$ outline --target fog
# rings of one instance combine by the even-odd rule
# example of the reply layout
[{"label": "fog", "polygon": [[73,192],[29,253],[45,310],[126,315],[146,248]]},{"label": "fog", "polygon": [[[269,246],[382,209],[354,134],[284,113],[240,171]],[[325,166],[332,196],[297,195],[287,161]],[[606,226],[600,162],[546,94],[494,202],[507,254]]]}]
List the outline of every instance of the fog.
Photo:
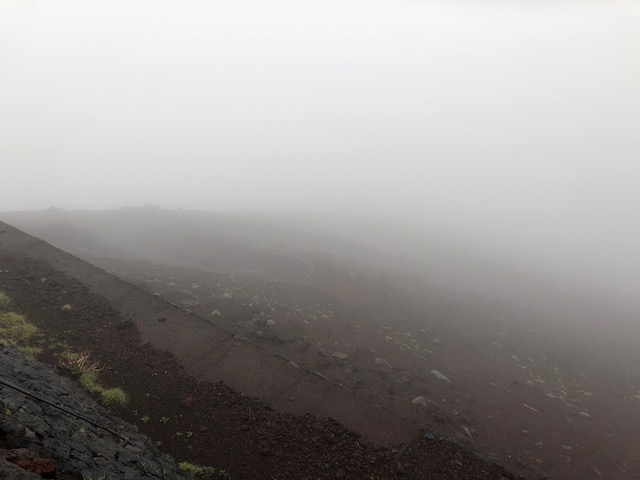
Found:
[{"label": "fog", "polygon": [[35,210],[56,206],[68,209],[108,209],[149,203],[171,208],[285,213],[339,235],[402,251],[407,262],[422,266],[420,254],[436,247],[457,258],[475,257],[603,293],[637,312],[640,172],[640,4],[633,1],[480,1],[329,1],[311,5],[273,0],[225,2],[3,2],[0,6],[0,210]]}]

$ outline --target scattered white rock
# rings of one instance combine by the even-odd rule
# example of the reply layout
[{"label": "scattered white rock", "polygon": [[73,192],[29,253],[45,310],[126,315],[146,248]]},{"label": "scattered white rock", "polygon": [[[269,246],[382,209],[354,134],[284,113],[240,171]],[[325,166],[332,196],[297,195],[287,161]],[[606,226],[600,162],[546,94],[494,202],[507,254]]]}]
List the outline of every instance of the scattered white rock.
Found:
[{"label": "scattered white rock", "polygon": [[375,358],[375,363],[378,365],[385,366],[391,368],[391,366],[385,359],[381,358]]},{"label": "scattered white rock", "polygon": [[411,403],[415,405],[427,406],[427,403],[424,397],[422,396],[420,396],[413,399]]},{"label": "scattered white rock", "polygon": [[275,327],[275,325],[276,325],[274,320],[270,319],[269,318],[266,322],[266,325],[269,327]]},{"label": "scattered white rock", "polygon": [[450,381],[447,376],[442,373],[439,371],[434,369],[430,373],[440,380],[447,382],[445,383],[450,383]]}]

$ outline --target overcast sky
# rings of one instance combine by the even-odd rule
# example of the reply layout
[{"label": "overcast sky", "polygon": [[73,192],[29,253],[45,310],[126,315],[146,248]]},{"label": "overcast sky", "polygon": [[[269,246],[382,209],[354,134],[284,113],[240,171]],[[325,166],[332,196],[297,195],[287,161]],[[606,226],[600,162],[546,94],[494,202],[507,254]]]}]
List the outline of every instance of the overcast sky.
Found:
[{"label": "overcast sky", "polygon": [[593,255],[600,256],[598,268],[637,273],[637,256],[628,257],[640,245],[640,1],[454,1],[211,1],[4,1],[0,3],[0,210],[39,209],[54,205],[67,208],[108,208],[147,203],[173,208],[334,211],[365,214],[433,225],[496,249],[512,249],[516,255],[537,255],[526,243],[541,245],[538,257],[554,247],[559,257],[575,251],[574,267]]}]

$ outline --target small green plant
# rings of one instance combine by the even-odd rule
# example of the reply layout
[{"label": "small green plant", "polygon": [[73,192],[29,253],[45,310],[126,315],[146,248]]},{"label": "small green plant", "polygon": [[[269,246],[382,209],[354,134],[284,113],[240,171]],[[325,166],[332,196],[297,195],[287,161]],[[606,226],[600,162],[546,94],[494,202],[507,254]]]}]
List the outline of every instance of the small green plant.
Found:
[{"label": "small green plant", "polygon": [[36,357],[42,353],[43,349],[39,347],[27,346],[21,346],[23,347],[18,347],[18,350],[28,357],[35,359]]},{"label": "small green plant", "polygon": [[73,375],[78,375],[80,384],[88,391],[95,394],[100,394],[102,403],[108,407],[121,407],[128,403],[128,397],[125,391],[120,388],[106,388],[98,382],[98,373],[103,369],[98,362],[92,362],[90,358],[91,353],[87,351],[79,353],[64,351],[59,361],[60,366],[71,372]]},{"label": "small green plant", "polygon": [[221,312],[217,309],[216,309],[211,312],[211,316],[221,316]]},{"label": "small green plant", "polygon": [[164,424],[165,425],[167,425],[170,419],[168,418],[170,417],[163,416],[160,420],[160,422]]},{"label": "small green plant", "polygon": [[5,339],[14,344],[23,344],[31,340],[38,332],[38,328],[32,324],[28,323],[24,316],[18,314],[13,312],[0,312],[0,338]]},{"label": "small green plant", "polygon": [[182,462],[178,465],[184,471],[190,473],[197,476],[206,478],[211,477],[216,474],[215,468],[198,465],[187,462]]},{"label": "small green plant", "polygon": [[0,341],[14,345],[23,353],[28,356],[34,358],[43,351],[39,346],[34,346],[33,343],[42,344],[42,335],[36,326],[28,322],[24,316],[14,312],[6,311],[11,301],[9,297],[4,292],[0,292]]},{"label": "small green plant", "polygon": [[144,423],[148,423],[150,421],[150,417],[147,415],[143,415],[145,416],[141,417],[141,421]]},{"label": "small green plant", "polygon": [[186,437],[189,438],[191,438],[193,436],[193,432],[191,431],[187,431],[186,433]]},{"label": "small green plant", "polygon": [[0,310],[4,310],[7,309],[10,303],[11,302],[9,297],[4,292],[0,291]]},{"label": "small green plant", "polygon": [[66,304],[61,307],[62,312],[63,311],[68,311],[72,310],[72,305],[70,304]]},{"label": "small green plant", "polygon": [[231,299],[232,297],[232,295],[228,293],[224,293],[222,296],[222,298],[227,299]]},{"label": "small green plant", "polygon": [[104,388],[97,383],[97,371],[93,370],[86,370],[81,373],[80,378],[80,384],[88,391],[92,393],[103,393]]},{"label": "small green plant", "polygon": [[96,373],[96,378],[99,371],[103,370],[99,362],[92,362],[90,358],[92,354],[88,351],[84,351],[79,353],[68,351],[63,352],[59,361],[59,365],[65,369],[69,370],[74,375],[81,375],[85,372],[91,371]]},{"label": "small green plant", "polygon": [[128,403],[128,397],[125,391],[120,388],[113,388],[107,389],[101,392],[101,399],[104,405],[108,407],[122,407]]}]

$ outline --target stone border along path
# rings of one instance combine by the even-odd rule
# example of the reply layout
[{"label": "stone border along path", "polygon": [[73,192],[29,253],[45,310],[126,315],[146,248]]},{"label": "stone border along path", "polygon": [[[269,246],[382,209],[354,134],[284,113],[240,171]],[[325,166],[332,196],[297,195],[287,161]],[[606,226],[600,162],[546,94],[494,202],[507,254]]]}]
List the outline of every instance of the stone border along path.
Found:
[{"label": "stone border along path", "polygon": [[340,385],[291,363],[283,357],[276,356],[241,337],[235,337],[206,320],[162,299],[125,282],[106,272],[33,236],[27,234],[5,223],[0,221],[0,249],[9,253],[42,260],[83,284],[93,293],[105,298],[115,310],[133,321],[140,332],[142,342],[173,354],[185,368],[186,372],[201,380],[215,383],[221,381],[238,392],[263,399],[279,411],[301,415],[309,413],[321,418],[331,417],[378,445],[389,446],[411,441],[420,434],[420,426],[397,414],[365,400]]}]

